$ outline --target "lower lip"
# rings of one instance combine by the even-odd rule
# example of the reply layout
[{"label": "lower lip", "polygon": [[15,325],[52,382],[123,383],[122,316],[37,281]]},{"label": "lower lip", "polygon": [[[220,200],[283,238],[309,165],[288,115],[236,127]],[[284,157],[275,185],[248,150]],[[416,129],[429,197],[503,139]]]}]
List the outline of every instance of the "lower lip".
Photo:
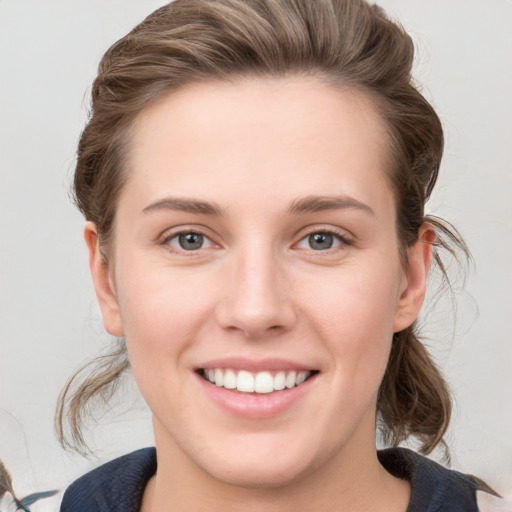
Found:
[{"label": "lower lip", "polygon": [[253,419],[270,418],[278,415],[284,412],[304,396],[314,383],[318,374],[315,374],[299,385],[293,388],[265,394],[249,393],[243,393],[229,390],[223,387],[217,386],[208,381],[201,376],[196,374],[200,384],[208,396],[218,405],[222,408],[235,415]]}]

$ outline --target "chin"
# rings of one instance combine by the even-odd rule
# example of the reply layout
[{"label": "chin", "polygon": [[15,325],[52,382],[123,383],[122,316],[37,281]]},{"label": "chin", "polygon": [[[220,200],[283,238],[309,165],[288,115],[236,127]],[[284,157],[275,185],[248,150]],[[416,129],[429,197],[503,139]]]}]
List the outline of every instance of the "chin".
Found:
[{"label": "chin", "polygon": [[211,477],[228,485],[248,489],[275,489],[288,486],[299,480],[303,474],[307,473],[308,467],[298,467],[297,464],[283,464],[268,460],[266,461],[236,461],[232,464],[224,463],[214,468],[203,468],[208,472]]},{"label": "chin", "polygon": [[[273,440],[269,443],[253,439],[248,447],[248,443],[232,444],[229,450],[215,451],[208,458],[204,457],[204,451],[200,459],[196,458],[195,463],[211,477],[228,485],[244,488],[281,488],[292,484],[300,480],[304,476],[313,472],[322,464],[323,457],[311,449],[313,443],[308,444],[306,448],[302,443],[295,443],[288,438],[284,440]],[[293,445],[300,448],[292,449]]]}]

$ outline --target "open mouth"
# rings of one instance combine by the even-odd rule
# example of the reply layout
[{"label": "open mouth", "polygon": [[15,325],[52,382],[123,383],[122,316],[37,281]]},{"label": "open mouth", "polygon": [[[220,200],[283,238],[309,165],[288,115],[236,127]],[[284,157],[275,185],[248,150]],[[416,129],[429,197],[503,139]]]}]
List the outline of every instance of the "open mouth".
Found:
[{"label": "open mouth", "polygon": [[196,372],[202,377],[218,387],[222,387],[226,389],[246,393],[255,393],[266,394],[293,388],[299,386],[319,372],[315,370],[290,370],[251,372],[244,370],[237,370],[225,368],[201,368]]}]

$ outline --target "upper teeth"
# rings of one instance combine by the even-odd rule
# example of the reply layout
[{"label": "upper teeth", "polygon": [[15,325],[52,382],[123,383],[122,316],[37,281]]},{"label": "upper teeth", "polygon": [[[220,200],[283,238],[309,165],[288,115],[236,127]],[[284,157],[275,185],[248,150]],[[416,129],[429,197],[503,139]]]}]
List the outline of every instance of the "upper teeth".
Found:
[{"label": "upper teeth", "polygon": [[241,392],[260,393],[269,393],[287,388],[292,388],[301,384],[311,375],[312,371],[278,371],[274,375],[268,371],[253,373],[243,370],[237,371],[230,369],[226,369],[216,368],[214,369],[204,369],[203,372],[204,377],[217,386],[229,389],[236,389]]}]

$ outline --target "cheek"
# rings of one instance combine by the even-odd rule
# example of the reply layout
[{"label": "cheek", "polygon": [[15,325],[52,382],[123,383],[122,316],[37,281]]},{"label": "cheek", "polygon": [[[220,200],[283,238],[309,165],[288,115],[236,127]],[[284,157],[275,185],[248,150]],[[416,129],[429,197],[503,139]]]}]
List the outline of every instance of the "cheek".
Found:
[{"label": "cheek", "polygon": [[345,271],[335,279],[325,283],[322,287],[311,287],[308,296],[309,314],[306,313],[315,331],[321,333],[324,344],[331,355],[331,359],[341,386],[345,388],[349,387],[356,390],[353,396],[358,396],[358,389],[367,392],[372,389],[376,392],[386,368],[393,336],[393,327],[398,298],[400,272],[392,273],[388,267],[385,272],[377,263],[363,268],[353,267]]},{"label": "cheek", "polygon": [[143,397],[154,414],[174,414],[175,401],[169,400],[168,391],[173,390],[173,396],[187,396],[186,383],[187,366],[184,362],[190,349],[198,341],[198,334],[207,316],[204,295],[198,293],[197,288],[179,279],[166,279],[164,269],[153,273],[146,268],[144,272],[138,274],[136,266],[132,266],[129,275],[122,279],[123,286],[119,291],[119,301],[128,353],[133,375]]},{"label": "cheek", "polygon": [[160,363],[164,361],[178,365],[180,353],[197,338],[197,334],[208,317],[209,305],[206,283],[202,282],[202,288],[198,289],[199,282],[191,282],[189,277],[178,273],[170,274],[168,269],[151,267],[150,265],[138,266],[133,264],[125,267],[131,271],[123,273],[121,268],[118,274],[122,286],[118,291],[118,299],[132,366],[141,366],[142,361],[156,360]]},{"label": "cheek", "polygon": [[[304,289],[294,292],[300,296],[305,297],[306,308],[313,312],[312,317],[318,319],[319,327],[330,330],[338,331],[340,335],[347,334],[340,338],[348,342],[352,338],[348,334],[377,332],[393,334],[393,324],[398,302],[401,274],[400,269],[395,271],[377,261],[363,265],[348,265],[336,274],[320,282],[312,283]],[[372,337],[368,337],[367,341],[371,343]]]}]

